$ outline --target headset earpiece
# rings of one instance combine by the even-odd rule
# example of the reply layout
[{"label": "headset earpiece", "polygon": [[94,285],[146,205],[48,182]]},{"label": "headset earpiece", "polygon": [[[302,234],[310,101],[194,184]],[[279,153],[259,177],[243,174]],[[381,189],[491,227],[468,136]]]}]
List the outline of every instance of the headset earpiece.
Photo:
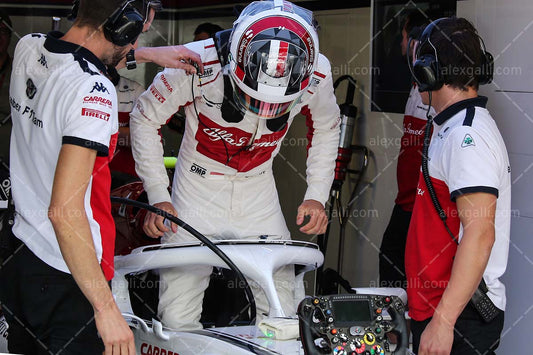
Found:
[{"label": "headset earpiece", "polygon": [[489,84],[492,82],[494,69],[494,59],[491,53],[487,51],[484,42],[481,37],[478,36],[482,45],[481,50],[482,50],[481,61],[480,72],[478,76],[478,81],[479,85]]},{"label": "headset earpiece", "polygon": [[[433,45],[430,40],[431,35],[434,29],[443,18],[431,22],[425,29],[420,36],[420,38],[416,55],[416,59],[413,65],[412,71],[413,76],[418,85],[418,89],[420,92],[427,91],[434,91],[440,89],[444,83],[444,82],[439,63],[436,49]],[[434,54],[425,54],[419,57],[420,48],[429,45],[434,49]]]},{"label": "headset earpiece", "polygon": [[104,34],[106,39],[118,46],[124,46],[134,43],[142,32],[144,24],[144,17],[130,4],[136,0],[127,0],[108,18],[103,27]]}]

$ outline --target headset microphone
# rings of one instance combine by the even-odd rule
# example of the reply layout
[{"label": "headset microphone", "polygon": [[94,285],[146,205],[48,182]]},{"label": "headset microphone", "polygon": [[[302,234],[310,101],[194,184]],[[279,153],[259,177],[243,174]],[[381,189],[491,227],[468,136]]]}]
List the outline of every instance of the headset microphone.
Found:
[{"label": "headset microphone", "polygon": [[357,115],[357,107],[353,105],[356,81],[350,76],[346,75],[341,77],[333,84],[335,89],[341,81],[347,79],[349,80],[345,103],[339,105],[341,122],[338,155],[336,161],[334,183],[333,181],[332,189],[336,191],[340,190],[345,179],[348,165],[351,161],[352,149],[351,150],[354,127]]}]

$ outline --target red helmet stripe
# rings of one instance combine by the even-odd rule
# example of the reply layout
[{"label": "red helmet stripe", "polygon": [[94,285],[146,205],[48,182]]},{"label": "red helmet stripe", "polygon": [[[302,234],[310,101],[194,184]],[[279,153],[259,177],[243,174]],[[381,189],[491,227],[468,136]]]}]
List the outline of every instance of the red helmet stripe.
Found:
[{"label": "red helmet stripe", "polygon": [[276,68],[276,77],[283,77],[285,72],[286,66],[287,57],[289,45],[287,42],[283,41],[279,41],[279,45],[277,58],[279,59]]}]

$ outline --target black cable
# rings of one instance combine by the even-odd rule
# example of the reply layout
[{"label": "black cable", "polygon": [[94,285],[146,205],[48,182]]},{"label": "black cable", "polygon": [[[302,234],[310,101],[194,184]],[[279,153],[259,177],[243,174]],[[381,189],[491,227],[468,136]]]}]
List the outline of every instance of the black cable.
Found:
[{"label": "black cable", "polygon": [[165,211],[146,203],[141,202],[121,197],[111,196],[111,202],[129,205],[149,211],[165,218],[176,224],[184,229],[202,242],[228,265],[229,268],[236,273],[237,277],[243,282],[245,293],[249,303],[250,313],[250,325],[255,324],[256,312],[256,303],[251,289],[245,277],[239,269],[224,252],[217,247],[213,242],[189,225],[177,217]]},{"label": "black cable", "polygon": [[437,196],[430,178],[428,167],[428,157],[429,145],[431,137],[430,137],[433,118],[430,114],[432,95],[431,91],[428,91],[429,99],[428,107],[426,113],[427,123],[425,129],[423,144],[422,157],[422,173],[424,181],[433,204],[437,212],[439,217],[443,222],[445,228],[452,239],[456,244],[459,244],[457,238],[451,231],[446,223],[447,217],[446,213],[441,206]]}]

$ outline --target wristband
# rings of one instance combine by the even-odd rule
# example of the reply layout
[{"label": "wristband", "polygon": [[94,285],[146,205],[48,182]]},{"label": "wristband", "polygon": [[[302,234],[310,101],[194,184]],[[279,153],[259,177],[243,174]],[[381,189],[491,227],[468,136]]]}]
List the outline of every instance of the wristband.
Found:
[{"label": "wristband", "polygon": [[134,54],[134,50],[132,48],[126,55],[126,68],[129,70],[135,69],[137,66],[137,65]]}]

